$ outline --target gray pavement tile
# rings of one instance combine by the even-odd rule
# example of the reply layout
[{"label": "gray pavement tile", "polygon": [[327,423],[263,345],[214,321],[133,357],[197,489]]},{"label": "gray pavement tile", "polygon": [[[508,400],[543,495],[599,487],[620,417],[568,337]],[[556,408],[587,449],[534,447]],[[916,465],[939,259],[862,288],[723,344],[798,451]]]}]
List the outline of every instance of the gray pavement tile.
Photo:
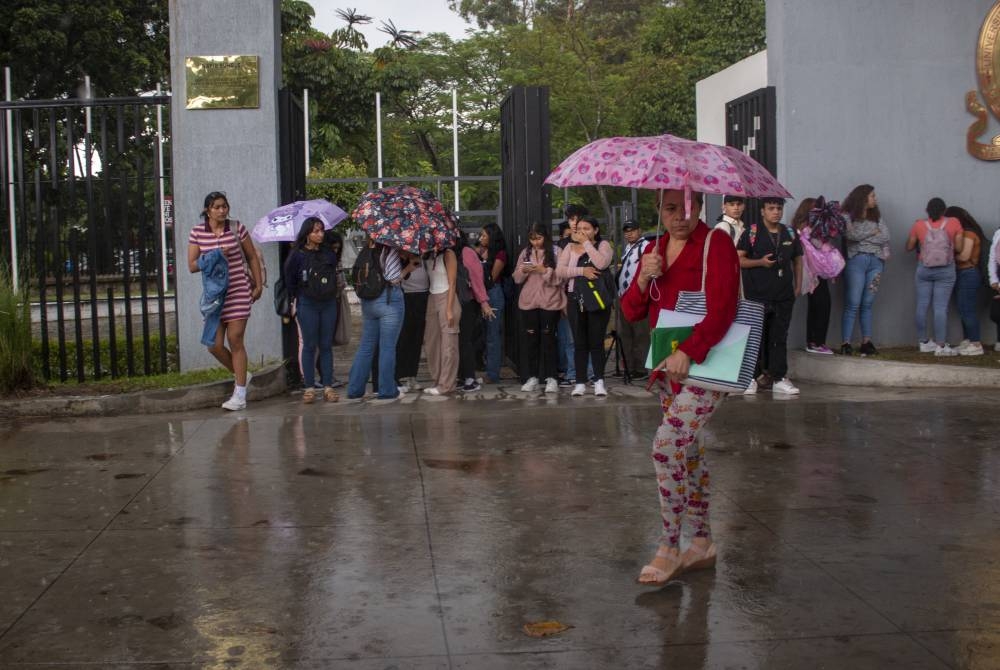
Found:
[{"label": "gray pavement tile", "polygon": [[174,662],[223,663],[237,652],[248,668],[277,663],[290,650],[303,659],[396,657],[445,655],[445,649],[425,529],[391,525],[378,528],[131,531],[106,531],[0,642],[0,666],[17,662]]},{"label": "gray pavement tile", "polygon": [[2,596],[0,600],[0,632],[8,628],[52,583],[95,536],[97,532],[77,531],[43,532],[34,531],[30,532],[0,532],[0,574],[2,578]]},{"label": "gray pavement tile", "polygon": [[458,670],[539,670],[563,668],[577,670],[604,670],[608,668],[627,668],[631,670],[675,670],[679,669],[746,670],[799,670],[803,668],[827,669],[880,670],[891,667],[906,668],[910,670],[945,670],[948,666],[923,649],[905,634],[825,637],[802,640],[769,640],[735,643],[684,644],[630,648],[590,649],[574,651],[453,656],[453,669]]}]

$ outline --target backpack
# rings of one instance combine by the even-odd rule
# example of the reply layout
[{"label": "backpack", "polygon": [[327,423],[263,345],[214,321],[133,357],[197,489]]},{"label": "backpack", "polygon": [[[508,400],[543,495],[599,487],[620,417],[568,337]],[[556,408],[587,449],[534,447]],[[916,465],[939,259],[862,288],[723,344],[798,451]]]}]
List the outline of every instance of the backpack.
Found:
[{"label": "backpack", "polygon": [[305,283],[302,292],[308,298],[319,301],[328,301],[336,298],[338,293],[337,268],[335,264],[329,263],[325,253],[321,252],[306,253]]},{"label": "backpack", "polygon": [[456,290],[457,297],[460,304],[467,303],[474,300],[475,296],[471,284],[471,279],[467,268],[459,255],[457,267]]},{"label": "backpack", "polygon": [[372,246],[366,245],[359,252],[352,268],[351,280],[358,297],[364,299],[373,299],[379,297],[386,287],[386,283],[378,251]]},{"label": "backpack", "polygon": [[923,265],[929,268],[946,266],[953,263],[954,253],[953,243],[947,232],[947,220],[942,220],[941,228],[934,228],[929,220],[924,221],[927,228],[927,233],[921,246],[920,259]]},{"label": "backpack", "polygon": [[292,316],[291,302],[284,281],[283,277],[279,277],[274,283],[273,290],[273,296],[274,308],[277,315],[287,322]]}]

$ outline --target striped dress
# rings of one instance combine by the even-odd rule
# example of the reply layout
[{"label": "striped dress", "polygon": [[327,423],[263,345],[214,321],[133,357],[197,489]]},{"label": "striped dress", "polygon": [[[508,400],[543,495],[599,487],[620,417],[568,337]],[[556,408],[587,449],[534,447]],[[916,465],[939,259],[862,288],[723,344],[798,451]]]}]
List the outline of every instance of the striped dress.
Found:
[{"label": "striped dress", "polygon": [[[198,246],[202,255],[217,248],[222,249],[227,259],[228,264],[229,282],[221,318],[222,323],[231,321],[246,320],[250,317],[252,301],[249,277],[244,269],[243,256],[240,245],[249,235],[245,227],[238,221],[227,221],[222,234],[217,238],[211,229],[209,222],[195,225],[189,236],[189,244]],[[231,224],[235,229],[235,234],[231,228]]]}]

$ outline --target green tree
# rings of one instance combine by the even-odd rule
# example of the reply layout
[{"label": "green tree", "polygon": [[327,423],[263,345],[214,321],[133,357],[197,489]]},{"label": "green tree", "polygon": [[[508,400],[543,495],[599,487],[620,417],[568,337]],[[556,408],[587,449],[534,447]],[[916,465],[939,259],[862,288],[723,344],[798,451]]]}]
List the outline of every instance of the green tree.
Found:
[{"label": "green tree", "polygon": [[131,95],[150,90],[169,79],[168,0],[5,0],[0,6],[0,63],[11,66],[14,96],[29,98],[51,98],[77,95],[86,75],[91,76],[92,90],[96,96]]}]

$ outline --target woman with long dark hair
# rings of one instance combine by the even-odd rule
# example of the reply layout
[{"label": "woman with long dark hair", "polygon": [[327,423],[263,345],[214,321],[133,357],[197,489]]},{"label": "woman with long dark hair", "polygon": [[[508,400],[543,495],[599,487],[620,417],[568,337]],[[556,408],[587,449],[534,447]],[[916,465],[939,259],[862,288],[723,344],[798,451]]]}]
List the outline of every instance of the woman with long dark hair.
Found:
[{"label": "woman with long dark hair", "polygon": [[591,302],[585,299],[584,291],[601,291],[596,285],[602,281],[601,274],[613,261],[613,249],[607,241],[601,239],[599,224],[595,218],[587,216],[577,222],[572,235],[572,241],[559,256],[556,271],[556,276],[567,281],[567,291],[569,295],[567,314],[573,335],[576,383],[570,395],[583,396],[586,390],[588,358],[592,365],[594,377],[594,395],[607,396],[604,380],[605,357],[604,344],[614,291],[604,300]]},{"label": "woman with long dark hair", "polygon": [[[484,268],[479,253],[468,244],[464,232],[459,237],[454,248],[458,265],[456,283],[465,283],[465,287],[455,287],[460,300],[459,345],[459,379],[463,382],[461,389],[465,392],[474,392],[480,390],[481,386],[475,375],[477,354],[482,336],[484,320],[487,324],[497,316],[491,305],[484,280]],[[463,300],[462,295],[467,290],[472,296]]]},{"label": "woman with long dark hair", "polygon": [[852,355],[854,351],[851,342],[856,319],[860,321],[862,340],[859,351],[862,357],[876,355],[877,351],[872,341],[872,314],[874,301],[880,284],[885,262],[889,256],[889,229],[882,220],[874,187],[869,184],[862,184],[854,188],[843,201],[842,210],[848,220],[845,235],[846,245],[845,290],[840,353],[844,355]]},{"label": "woman with long dark hair", "polygon": [[[217,360],[235,375],[235,387],[232,397],[221,405],[225,409],[234,411],[246,408],[246,389],[249,382],[248,358],[244,343],[244,334],[253,303],[260,299],[263,289],[263,267],[245,227],[238,221],[229,220],[230,206],[225,193],[214,191],[205,196],[201,217],[203,224],[197,225],[191,230],[188,243],[188,266],[192,273],[201,271],[200,262],[216,251],[222,254],[228,269],[228,283],[221,312],[218,316],[218,326],[213,333],[205,332],[202,341]],[[244,269],[244,257],[251,275]]]},{"label": "woman with long dark hair", "polygon": [[[947,334],[948,307],[956,281],[955,255],[961,252],[964,240],[961,226],[956,219],[945,216],[946,205],[942,198],[934,197],[929,200],[925,209],[928,218],[915,221],[910,231],[906,245],[907,252],[916,250],[918,260],[915,276],[916,298],[915,321],[919,351],[945,357],[955,356],[959,353],[949,345]],[[927,313],[929,307],[933,311],[932,336],[927,338]]]},{"label": "woman with long dark hair", "polygon": [[513,273],[513,281],[521,286],[518,304],[521,327],[522,355],[521,374],[523,385],[521,391],[532,392],[538,388],[541,379],[545,381],[545,393],[558,393],[556,331],[558,322],[566,303],[566,295],[562,288],[562,282],[555,274],[558,251],[552,240],[549,228],[546,224],[534,224],[528,232],[528,243],[518,256]]},{"label": "woman with long dark hair", "polygon": [[324,243],[324,225],[320,219],[312,217],[303,222],[293,248],[284,265],[284,281],[291,299],[299,334],[299,356],[304,388],[302,400],[306,404],[314,402],[316,394],[315,383],[316,362],[318,358],[324,400],[337,403],[339,396],[332,386],[332,351],[338,304],[338,258]]},{"label": "woman with long dark hair", "polygon": [[485,375],[488,382],[493,383],[499,382],[503,348],[503,317],[505,305],[505,297],[502,282],[507,273],[508,260],[505,239],[501,229],[497,224],[491,223],[483,227],[480,233],[477,250],[483,266],[483,279],[495,317],[485,322]]},{"label": "woman with long dark hair", "polygon": [[984,353],[981,341],[981,328],[978,315],[978,302],[979,290],[984,280],[979,264],[982,250],[990,243],[981,227],[972,215],[962,207],[950,206],[944,210],[944,216],[956,219],[962,227],[963,245],[960,251],[956,248],[956,273],[955,296],[962,323],[964,339],[956,349],[961,356],[978,356]]}]

